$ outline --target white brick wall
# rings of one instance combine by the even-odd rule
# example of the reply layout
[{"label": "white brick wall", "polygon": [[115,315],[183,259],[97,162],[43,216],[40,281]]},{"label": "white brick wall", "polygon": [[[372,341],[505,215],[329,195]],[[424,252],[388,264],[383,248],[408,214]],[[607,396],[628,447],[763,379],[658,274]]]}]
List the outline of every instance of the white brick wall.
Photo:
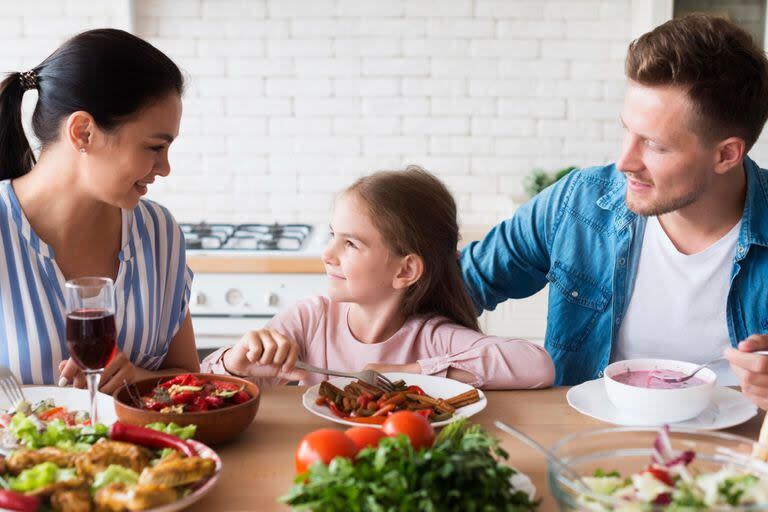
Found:
[{"label": "white brick wall", "polygon": [[[612,162],[621,146],[617,119],[624,90],[622,60],[634,21],[631,0],[104,0],[30,0],[0,3],[0,69],[23,69],[39,62],[65,38],[81,30],[104,25],[127,27],[128,6],[133,5],[134,31],[168,53],[189,75],[181,137],[172,148],[173,175],[155,184],[150,196],[168,205],[180,220],[326,222],[333,195],[357,176],[376,170],[420,164],[440,175],[455,192],[464,224],[489,224],[507,216],[524,198],[523,179],[535,167],[554,168]],[[753,153],[768,155],[766,144],[760,142]]]}]

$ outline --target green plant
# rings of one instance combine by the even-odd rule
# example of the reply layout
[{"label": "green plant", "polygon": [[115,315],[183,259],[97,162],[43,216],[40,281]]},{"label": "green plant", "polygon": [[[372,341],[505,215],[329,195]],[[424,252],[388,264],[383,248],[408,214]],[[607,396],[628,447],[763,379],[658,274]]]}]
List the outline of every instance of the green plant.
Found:
[{"label": "green plant", "polygon": [[533,197],[547,187],[551,185],[577,168],[574,166],[569,166],[551,173],[541,169],[535,169],[525,178],[525,190],[529,197]]}]

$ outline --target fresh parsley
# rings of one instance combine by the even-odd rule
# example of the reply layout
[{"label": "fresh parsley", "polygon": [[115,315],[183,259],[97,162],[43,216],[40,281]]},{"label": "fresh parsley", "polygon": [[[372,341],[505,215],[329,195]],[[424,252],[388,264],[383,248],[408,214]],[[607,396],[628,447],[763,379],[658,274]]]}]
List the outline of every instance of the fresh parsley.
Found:
[{"label": "fresh parsley", "polygon": [[479,425],[470,425],[463,419],[444,427],[431,448],[415,451],[405,436],[383,438],[377,447],[363,449],[354,461],[339,457],[326,466],[316,462],[305,475],[299,476],[289,493],[279,499],[294,510],[368,512],[398,511],[525,512],[535,510],[539,502],[531,501],[525,492],[515,489],[509,480],[516,472],[502,462],[509,456],[499,445],[498,440],[488,434]]}]

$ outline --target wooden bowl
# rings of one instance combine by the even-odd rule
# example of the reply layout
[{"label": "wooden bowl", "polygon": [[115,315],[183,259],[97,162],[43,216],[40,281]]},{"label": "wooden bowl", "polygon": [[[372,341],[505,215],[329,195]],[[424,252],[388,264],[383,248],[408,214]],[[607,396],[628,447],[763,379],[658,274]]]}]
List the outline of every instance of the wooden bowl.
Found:
[{"label": "wooden bowl", "polygon": [[[238,377],[201,373],[194,373],[195,377],[208,381],[215,380],[229,382],[242,386],[251,398],[245,402],[210,411],[186,413],[163,413],[135,407],[124,385],[113,393],[115,411],[119,421],[124,423],[142,426],[153,422],[175,423],[181,426],[192,424],[198,425],[194,439],[209,445],[219,444],[233,439],[243,432],[253,421],[260,403],[260,389],[256,384]],[[136,390],[143,396],[149,393],[161,382],[172,378],[171,375],[146,379],[135,382],[131,387]]]}]

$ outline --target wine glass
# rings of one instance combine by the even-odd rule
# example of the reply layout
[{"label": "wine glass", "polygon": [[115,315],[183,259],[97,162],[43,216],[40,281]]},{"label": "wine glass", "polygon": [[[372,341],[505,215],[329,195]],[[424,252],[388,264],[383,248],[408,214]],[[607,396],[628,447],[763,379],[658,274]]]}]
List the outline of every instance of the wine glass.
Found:
[{"label": "wine glass", "polygon": [[116,337],[114,287],[112,279],[100,277],[84,277],[67,281],[65,285],[66,317],[66,339],[71,357],[85,374],[90,398],[91,424],[95,425],[98,421],[96,395],[103,370],[113,358],[116,352]]}]

